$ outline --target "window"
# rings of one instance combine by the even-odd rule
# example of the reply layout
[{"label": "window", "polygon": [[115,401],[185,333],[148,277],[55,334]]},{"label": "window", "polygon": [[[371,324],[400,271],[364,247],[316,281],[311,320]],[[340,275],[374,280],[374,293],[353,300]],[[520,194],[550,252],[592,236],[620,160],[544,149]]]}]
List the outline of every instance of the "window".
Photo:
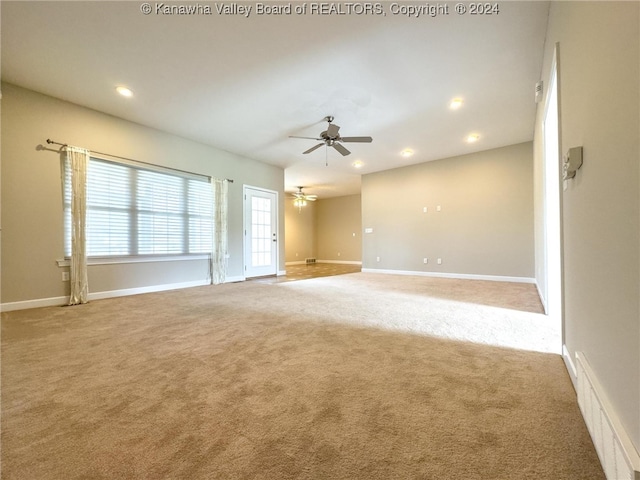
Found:
[{"label": "window", "polygon": [[251,201],[252,214],[251,218],[252,224],[252,266],[267,266],[271,265],[272,240],[271,230],[272,232],[271,219],[271,201],[267,198],[252,196]]},{"label": "window", "polygon": [[[86,232],[88,257],[203,254],[211,252],[213,203],[211,187],[208,178],[170,173],[92,158],[89,162],[87,178],[87,211]],[[71,255],[71,179],[70,168],[65,164],[65,256]]]}]

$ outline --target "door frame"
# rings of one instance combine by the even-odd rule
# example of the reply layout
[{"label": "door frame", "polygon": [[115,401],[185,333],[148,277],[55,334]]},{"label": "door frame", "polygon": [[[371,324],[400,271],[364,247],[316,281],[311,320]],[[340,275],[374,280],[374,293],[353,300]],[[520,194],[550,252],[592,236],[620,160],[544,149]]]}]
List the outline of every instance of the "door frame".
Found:
[{"label": "door frame", "polygon": [[[559,44],[555,43],[543,113],[542,124],[543,144],[544,212],[544,253],[545,275],[545,313],[560,323],[562,347],[565,343],[564,304],[564,282],[563,221],[563,199],[561,115],[559,64]],[[551,110],[555,110],[555,132],[547,132],[547,121]],[[550,137],[555,139],[556,144],[548,145]],[[549,146],[556,151],[550,156]]]},{"label": "door frame", "polygon": [[247,233],[251,225],[247,225],[250,217],[247,209],[251,207],[248,201],[247,195],[248,191],[252,191],[261,192],[274,195],[274,204],[275,208],[273,213],[274,221],[273,231],[276,233],[276,237],[274,274],[279,275],[280,242],[279,217],[279,195],[278,191],[268,189],[251,185],[243,184],[243,279],[255,277],[247,277],[247,267],[250,261],[250,256],[252,252],[247,247]]}]

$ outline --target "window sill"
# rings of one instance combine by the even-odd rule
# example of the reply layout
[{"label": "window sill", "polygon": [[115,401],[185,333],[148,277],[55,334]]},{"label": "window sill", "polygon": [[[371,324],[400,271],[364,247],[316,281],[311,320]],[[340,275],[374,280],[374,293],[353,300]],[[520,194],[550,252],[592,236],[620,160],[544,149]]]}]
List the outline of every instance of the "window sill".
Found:
[{"label": "window sill", "polygon": [[[168,255],[152,256],[111,257],[91,257],[87,259],[87,266],[96,265],[123,264],[134,263],[149,263],[175,261],[209,260],[209,254],[201,254],[199,255],[176,255],[172,256]],[[70,267],[70,259],[65,258],[63,259],[58,259],[57,262],[58,267]]]}]

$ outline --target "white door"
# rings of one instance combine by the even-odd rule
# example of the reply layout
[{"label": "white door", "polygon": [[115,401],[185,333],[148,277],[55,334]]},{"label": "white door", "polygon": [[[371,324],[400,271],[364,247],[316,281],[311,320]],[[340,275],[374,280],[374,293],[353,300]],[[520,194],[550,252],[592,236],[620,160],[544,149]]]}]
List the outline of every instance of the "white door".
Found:
[{"label": "white door", "polygon": [[245,269],[245,277],[247,278],[277,274],[278,231],[277,224],[277,192],[244,186],[245,247],[244,251]]}]

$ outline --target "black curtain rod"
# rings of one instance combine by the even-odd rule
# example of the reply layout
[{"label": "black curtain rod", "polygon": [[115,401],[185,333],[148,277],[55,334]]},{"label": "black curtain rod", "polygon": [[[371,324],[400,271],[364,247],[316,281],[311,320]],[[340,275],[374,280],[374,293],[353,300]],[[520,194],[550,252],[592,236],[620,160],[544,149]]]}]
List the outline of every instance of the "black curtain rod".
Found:
[{"label": "black curtain rod", "polygon": [[[91,150],[89,150],[93,153],[132,162],[155,167],[160,167],[164,169],[171,170],[191,175],[195,175],[207,177],[212,179],[212,177],[208,175],[196,174],[192,172],[187,171],[171,167],[161,166],[142,161],[120,156],[110,154]],[[59,145],[62,147],[67,147],[69,144],[57,142],[47,138],[46,143],[51,144]],[[225,179],[230,183],[234,183],[234,179]]]}]

